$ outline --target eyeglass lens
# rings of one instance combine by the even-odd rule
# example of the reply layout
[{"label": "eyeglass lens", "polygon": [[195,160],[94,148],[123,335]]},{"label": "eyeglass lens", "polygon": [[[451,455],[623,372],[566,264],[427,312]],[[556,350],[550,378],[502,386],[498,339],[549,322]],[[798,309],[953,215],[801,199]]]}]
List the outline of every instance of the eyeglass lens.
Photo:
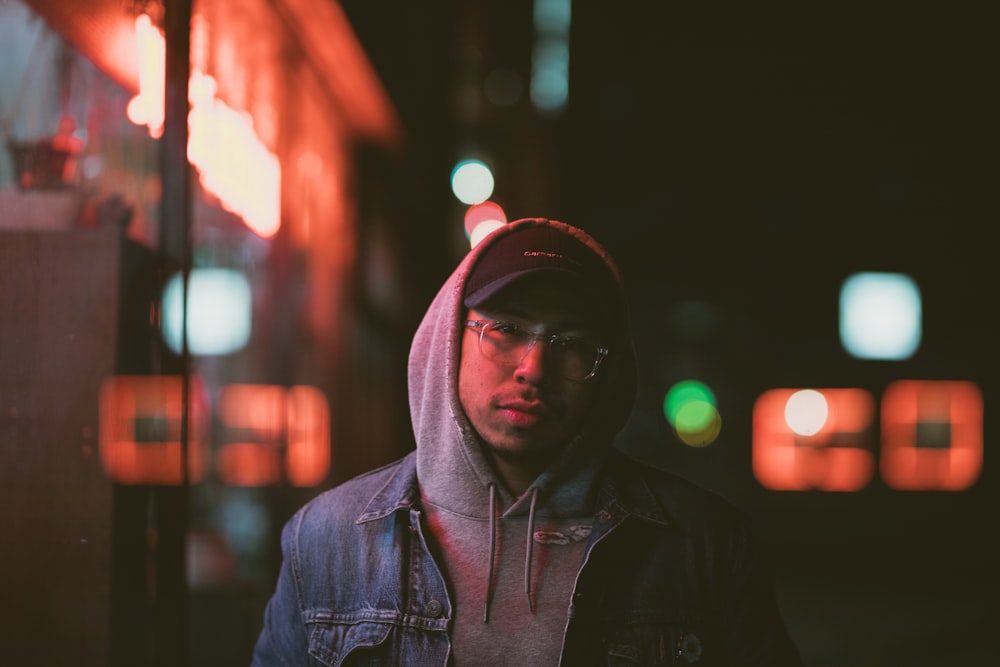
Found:
[{"label": "eyeglass lens", "polygon": [[551,363],[555,365],[566,378],[578,380],[586,379],[593,371],[598,361],[600,353],[596,346],[584,340],[555,336],[546,336],[534,334],[506,323],[487,323],[483,329],[480,341],[480,349],[484,356],[493,361],[505,365],[518,365],[537,340],[546,345]]}]

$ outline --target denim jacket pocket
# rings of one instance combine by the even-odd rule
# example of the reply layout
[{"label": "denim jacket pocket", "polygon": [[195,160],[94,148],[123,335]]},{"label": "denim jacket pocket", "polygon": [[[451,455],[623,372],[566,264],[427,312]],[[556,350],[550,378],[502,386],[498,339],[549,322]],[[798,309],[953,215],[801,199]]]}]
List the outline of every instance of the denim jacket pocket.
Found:
[{"label": "denim jacket pocket", "polygon": [[680,611],[644,611],[640,612],[611,612],[606,615],[607,631],[606,637],[607,663],[610,667],[621,667],[637,665],[709,667],[721,664],[721,657],[715,652],[717,623],[703,615]]},{"label": "denim jacket pocket", "polygon": [[379,650],[385,641],[393,627],[390,623],[369,621],[352,623],[338,623],[330,621],[312,622],[309,637],[309,654],[322,665],[329,667],[376,667],[389,664],[384,650]]}]

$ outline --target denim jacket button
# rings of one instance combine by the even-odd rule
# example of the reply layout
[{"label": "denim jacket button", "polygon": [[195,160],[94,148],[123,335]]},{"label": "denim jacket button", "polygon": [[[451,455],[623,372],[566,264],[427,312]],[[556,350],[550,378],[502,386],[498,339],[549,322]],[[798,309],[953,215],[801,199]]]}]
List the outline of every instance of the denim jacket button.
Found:
[{"label": "denim jacket button", "polygon": [[426,611],[430,616],[435,617],[440,617],[443,611],[443,606],[441,602],[437,600],[431,600],[427,605]]},{"label": "denim jacket button", "polygon": [[702,653],[702,647],[700,639],[694,633],[685,633],[679,638],[677,644],[677,657],[682,659],[689,663],[693,663],[700,660]]}]

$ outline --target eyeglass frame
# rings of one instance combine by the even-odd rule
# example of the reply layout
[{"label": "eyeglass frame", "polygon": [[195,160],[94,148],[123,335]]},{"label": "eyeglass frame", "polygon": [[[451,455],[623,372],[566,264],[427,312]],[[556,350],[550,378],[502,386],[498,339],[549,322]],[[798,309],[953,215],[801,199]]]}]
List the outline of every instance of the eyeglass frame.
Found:
[{"label": "eyeglass frame", "polygon": [[512,367],[515,367],[522,362],[538,342],[545,341],[547,350],[551,349],[553,343],[559,341],[578,341],[593,345],[598,353],[593,366],[589,374],[579,380],[563,375],[567,380],[582,382],[589,380],[596,376],[603,362],[610,353],[609,349],[582,338],[555,334],[545,334],[532,332],[510,321],[491,319],[465,320],[465,328],[474,330],[478,329],[478,348],[481,355],[492,363],[502,366],[506,366],[487,356],[483,351],[483,339],[487,328],[497,325],[506,325],[523,333],[531,340],[522,355]]}]

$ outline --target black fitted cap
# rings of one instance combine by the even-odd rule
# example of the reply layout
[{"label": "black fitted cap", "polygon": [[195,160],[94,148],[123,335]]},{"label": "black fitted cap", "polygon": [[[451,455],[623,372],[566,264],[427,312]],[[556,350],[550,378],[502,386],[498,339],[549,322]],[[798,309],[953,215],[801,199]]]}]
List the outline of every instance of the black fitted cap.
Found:
[{"label": "black fitted cap", "polygon": [[561,274],[579,280],[582,287],[598,298],[598,307],[605,312],[613,312],[617,301],[617,280],[606,261],[577,238],[556,228],[544,226],[528,226],[503,236],[491,245],[474,266],[466,280],[464,304],[468,309],[480,306],[507,286],[525,276],[543,273]]}]

